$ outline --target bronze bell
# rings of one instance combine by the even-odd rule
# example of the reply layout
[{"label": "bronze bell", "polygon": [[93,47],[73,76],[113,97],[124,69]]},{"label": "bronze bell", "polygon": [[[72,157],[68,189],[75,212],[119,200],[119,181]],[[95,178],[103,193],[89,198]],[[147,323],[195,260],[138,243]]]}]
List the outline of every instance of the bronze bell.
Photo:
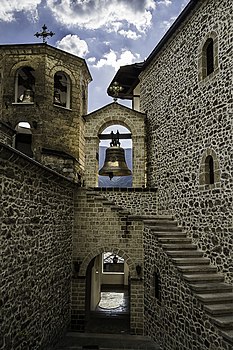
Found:
[{"label": "bronze bell", "polygon": [[24,92],[22,100],[22,103],[30,103],[34,101],[33,96],[33,91],[29,89],[26,89]]},{"label": "bronze bell", "polygon": [[103,166],[99,171],[99,175],[105,176],[109,176],[110,180],[111,179],[115,176],[127,176],[132,175],[131,171],[127,166],[125,159],[124,149],[119,146],[112,146],[106,149],[106,154],[105,161]]}]

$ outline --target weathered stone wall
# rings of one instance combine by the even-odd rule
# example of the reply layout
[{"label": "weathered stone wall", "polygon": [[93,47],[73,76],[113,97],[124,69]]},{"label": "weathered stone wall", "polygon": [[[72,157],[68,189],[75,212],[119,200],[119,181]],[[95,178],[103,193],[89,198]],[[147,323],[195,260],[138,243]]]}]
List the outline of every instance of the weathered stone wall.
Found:
[{"label": "weathered stone wall", "polygon": [[[2,84],[1,96],[4,108],[2,109],[1,116],[2,120],[9,123],[14,128],[20,122],[27,122],[31,125],[33,155],[35,159],[41,161],[41,149],[44,147],[63,151],[68,153],[79,161],[80,172],[84,167],[84,143],[79,141],[83,139],[84,125],[81,115],[86,111],[88,101],[83,101],[83,93],[87,94],[87,86],[91,79],[90,74],[84,60],[68,53],[52,47],[48,45],[38,44],[31,45],[0,45],[0,68],[4,77]],[[15,103],[15,82],[17,71],[21,68],[27,66],[32,67],[35,72],[35,90],[34,103],[30,104],[20,103]],[[69,77],[71,85],[70,90],[70,108],[65,108],[54,104],[54,75],[61,70]]]},{"label": "weathered stone wall", "polygon": [[72,256],[73,202],[73,192],[72,185],[68,180],[41,166],[37,163],[8,146],[1,144],[0,151],[1,201],[1,236],[0,240],[1,252],[1,316],[2,320],[1,329],[3,336],[0,343],[0,348],[5,350],[46,349],[64,333],[70,321],[71,266]]},{"label": "weathered stone wall", "polygon": [[[84,330],[85,306],[85,298],[86,276],[88,265],[95,257],[105,252],[113,252],[124,258],[125,261],[128,265],[131,278],[133,278],[134,291],[130,297],[130,313],[131,321],[130,325],[132,333],[143,334],[143,282],[138,277],[136,270],[137,264],[141,265],[143,271],[143,261],[144,257],[143,250],[143,222],[128,220],[128,213],[124,210],[117,210],[115,205],[105,199],[99,198],[82,187],[76,192],[75,207],[75,217],[73,241],[73,260],[80,263],[80,270],[78,274],[74,274],[72,286],[72,328],[78,330]],[[135,289],[139,290],[136,293]]]},{"label": "weathered stone wall", "polygon": [[145,168],[146,151],[145,140],[145,116],[144,114],[130,109],[117,103],[112,103],[100,109],[85,116],[86,124],[85,133],[86,145],[85,152],[86,156],[85,171],[85,178],[86,186],[94,187],[98,186],[98,161],[96,156],[99,151],[99,143],[100,141],[98,135],[102,133],[106,128],[112,125],[121,125],[129,129],[132,135],[133,159],[133,187],[142,187],[146,185]]},{"label": "weathered stone wall", "polygon": [[[182,350],[231,350],[233,346],[224,340],[219,331],[211,322],[210,318],[203,309],[201,304],[193,294],[187,283],[181,278],[181,274],[158,243],[153,232],[145,227],[144,234],[145,262],[144,261],[145,295],[145,333],[151,336],[155,341],[160,343],[162,349],[171,350],[177,349]],[[160,290],[161,296],[158,300],[155,295],[155,289],[158,288],[154,279],[154,272],[159,272],[161,289]]]},{"label": "weathered stone wall", "polygon": [[114,203],[118,206],[128,211],[133,215],[157,215],[157,189],[153,188],[152,189],[146,188],[103,188],[94,188],[93,189],[97,195],[99,194],[105,197],[110,201]]},{"label": "weathered stone wall", "polygon": [[[232,193],[233,176],[232,159],[232,118],[233,108],[231,88],[232,84],[232,0],[210,0],[197,3],[198,7],[166,43],[151,63],[141,75],[141,110],[147,113],[148,157],[148,186],[158,187],[158,195],[159,213],[168,213],[174,215],[178,221],[187,231],[198,245],[225,276],[231,282],[233,273],[232,266]],[[208,37],[213,37],[214,43],[214,61],[215,71],[206,77],[202,76],[201,65],[203,45]],[[203,158],[205,154],[215,154],[213,166],[217,168],[215,184],[203,184]]]}]

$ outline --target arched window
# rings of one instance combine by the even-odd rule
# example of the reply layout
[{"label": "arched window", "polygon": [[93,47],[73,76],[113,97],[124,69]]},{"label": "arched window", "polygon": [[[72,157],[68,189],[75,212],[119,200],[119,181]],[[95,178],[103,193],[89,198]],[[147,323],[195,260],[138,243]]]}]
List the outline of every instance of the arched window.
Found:
[{"label": "arched window", "polygon": [[15,129],[16,130],[15,141],[15,147],[16,149],[30,157],[33,157],[33,154],[31,146],[32,144],[32,134],[30,126],[30,124],[26,122],[22,122],[18,123]]},{"label": "arched window", "polygon": [[70,108],[70,95],[71,87],[70,78],[63,72],[57,72],[54,76],[54,103],[55,105],[67,108]]},{"label": "arched window", "polygon": [[29,104],[34,102],[35,86],[35,73],[34,69],[28,66],[26,66],[19,69],[16,74],[15,87],[15,103],[25,103]]},{"label": "arched window", "polygon": [[205,180],[206,184],[214,184],[214,164],[213,157],[209,155],[209,157],[208,155],[205,161]]},{"label": "arched window", "polygon": [[199,48],[199,55],[198,64],[199,70],[198,77],[199,75],[199,80],[202,80],[210,76],[210,77],[218,71],[218,40],[217,33],[213,32],[212,32],[207,35],[202,43]]}]

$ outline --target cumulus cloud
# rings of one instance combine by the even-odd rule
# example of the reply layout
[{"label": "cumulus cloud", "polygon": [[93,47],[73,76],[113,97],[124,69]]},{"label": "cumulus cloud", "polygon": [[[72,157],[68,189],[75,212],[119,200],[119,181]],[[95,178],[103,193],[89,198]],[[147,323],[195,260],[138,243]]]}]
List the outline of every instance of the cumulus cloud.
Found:
[{"label": "cumulus cloud", "polygon": [[105,66],[109,66],[113,67],[116,72],[120,67],[121,66],[128,65],[140,60],[140,55],[136,53],[137,54],[133,54],[131,51],[127,50],[122,50],[119,54],[116,52],[112,50],[111,49],[108,53],[104,54],[103,58],[100,59],[93,67],[97,68],[101,68]]},{"label": "cumulus cloud", "polygon": [[140,35],[135,32],[131,30],[123,30],[123,29],[118,32],[118,33],[123,36],[133,40],[136,40],[142,36]]},{"label": "cumulus cloud", "polygon": [[171,26],[174,22],[176,20],[177,16],[173,16],[168,20],[163,21],[161,27],[165,30],[163,31],[167,31]]},{"label": "cumulus cloud", "polygon": [[84,58],[89,51],[88,48],[88,46],[85,40],[81,40],[77,35],[73,35],[69,34],[64,37],[59,41],[56,44],[57,48],[58,48],[65,51],[80,57]]},{"label": "cumulus cloud", "polygon": [[1,0],[0,11],[0,21],[11,22],[15,20],[15,13],[20,12],[25,12],[25,13],[31,21],[36,21],[38,18],[38,14],[37,7],[41,2],[41,0],[20,0],[22,1],[16,0],[10,0],[12,1],[6,0]]},{"label": "cumulus cloud", "polygon": [[156,3],[163,5],[168,6],[169,6],[173,3],[172,2],[171,0],[161,0]]},{"label": "cumulus cloud", "polygon": [[152,17],[152,13],[155,8],[156,4],[155,0],[108,0],[47,0],[47,4],[54,15],[57,21],[69,27],[73,26],[92,30],[102,28],[110,32],[116,32],[127,27],[132,26],[140,33],[144,33],[151,25]]}]

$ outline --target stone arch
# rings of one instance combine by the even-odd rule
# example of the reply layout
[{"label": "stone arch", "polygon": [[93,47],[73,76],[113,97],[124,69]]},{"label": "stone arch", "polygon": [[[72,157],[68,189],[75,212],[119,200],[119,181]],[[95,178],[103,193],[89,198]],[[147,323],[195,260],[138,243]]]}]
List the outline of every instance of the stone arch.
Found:
[{"label": "stone arch", "polygon": [[117,103],[113,103],[106,106],[97,111],[85,116],[86,124],[86,131],[85,135],[86,143],[86,153],[85,176],[85,181],[87,186],[94,187],[98,186],[98,160],[96,156],[99,149],[99,139],[98,135],[107,127],[111,125],[118,124],[124,126],[131,131],[132,139],[132,144],[133,148],[132,152],[133,170],[133,187],[144,187],[146,182],[145,176],[146,172],[146,158],[145,135],[145,114],[130,109]]},{"label": "stone arch", "polygon": [[49,76],[53,79],[53,78],[55,74],[56,73],[60,71],[64,72],[70,79],[71,80],[71,84],[74,85],[76,81],[75,82],[75,78],[73,74],[70,70],[65,67],[61,65],[57,65],[53,67],[52,67],[49,72]]},{"label": "stone arch", "polygon": [[136,272],[136,266],[137,262],[134,262],[130,257],[124,250],[115,247],[107,246],[103,247],[100,247],[94,250],[93,250],[86,256],[81,264],[80,269],[79,275],[81,276],[85,276],[89,263],[97,256],[107,251],[109,251],[120,256],[124,259],[127,264],[129,268],[129,271],[132,277],[137,277]]},{"label": "stone arch", "polygon": [[[208,187],[212,187],[218,185],[220,182],[220,172],[219,161],[216,153],[213,149],[207,148],[204,152],[201,159],[200,168],[199,183],[201,186]],[[211,163],[213,160],[213,169],[209,169],[208,163],[209,165],[211,160]],[[213,176],[213,181],[209,178]],[[210,172],[214,172],[211,175]]]},{"label": "stone arch", "polygon": [[[214,76],[218,71],[218,36],[216,32],[215,31],[211,31],[205,36],[200,45],[198,49],[198,77],[199,81],[205,80],[206,78],[210,78]],[[212,48],[212,52],[213,51],[211,55],[213,55],[211,64],[213,67],[212,66],[209,72],[208,71],[209,67],[208,66],[208,46],[209,48],[211,44]]]}]

